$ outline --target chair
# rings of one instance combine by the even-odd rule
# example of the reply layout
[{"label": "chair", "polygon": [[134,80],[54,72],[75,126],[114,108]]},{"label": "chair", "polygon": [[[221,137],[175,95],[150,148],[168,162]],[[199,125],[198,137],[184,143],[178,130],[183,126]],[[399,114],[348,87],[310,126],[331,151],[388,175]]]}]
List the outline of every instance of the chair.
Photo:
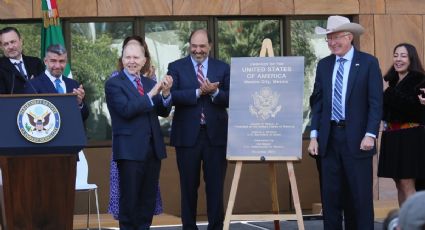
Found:
[{"label": "chair", "polygon": [[99,207],[98,200],[97,185],[95,184],[88,184],[88,164],[84,154],[83,151],[80,151],[78,157],[79,155],[79,160],[77,163],[76,184],[75,188],[77,193],[78,192],[88,192],[88,200],[87,221],[87,229],[89,229],[90,202],[91,192],[94,191],[95,193],[96,204],[97,212],[98,226],[99,230],[101,230],[100,221]]}]

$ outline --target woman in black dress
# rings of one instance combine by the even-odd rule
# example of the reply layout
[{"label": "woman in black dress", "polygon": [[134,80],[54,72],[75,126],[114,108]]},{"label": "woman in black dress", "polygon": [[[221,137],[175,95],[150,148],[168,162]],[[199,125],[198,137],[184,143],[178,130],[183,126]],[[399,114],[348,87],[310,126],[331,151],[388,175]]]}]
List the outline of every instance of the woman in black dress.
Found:
[{"label": "woman in black dress", "polygon": [[420,104],[418,96],[421,87],[424,87],[425,73],[420,61],[416,48],[409,44],[403,43],[396,46],[393,53],[393,65],[384,77],[385,82],[389,85],[384,92],[384,108],[383,119],[385,123],[385,129],[382,134],[378,171],[378,176],[382,177],[393,178],[397,188],[399,205],[401,205],[408,197],[416,192],[415,187],[415,183],[416,179],[425,179],[425,131],[423,114],[424,106]]}]

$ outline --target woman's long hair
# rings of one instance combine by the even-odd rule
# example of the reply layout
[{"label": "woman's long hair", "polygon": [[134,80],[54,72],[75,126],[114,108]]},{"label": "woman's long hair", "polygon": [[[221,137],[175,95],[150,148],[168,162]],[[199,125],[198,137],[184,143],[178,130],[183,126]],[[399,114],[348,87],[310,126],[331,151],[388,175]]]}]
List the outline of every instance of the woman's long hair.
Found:
[{"label": "woman's long hair", "polygon": [[[408,43],[401,43],[397,45],[396,45],[393,51],[394,54],[396,50],[396,49],[400,47],[405,47],[408,53],[408,57],[410,62],[410,64],[408,67],[408,72],[414,72],[419,73],[423,75],[425,75],[425,71],[422,65],[417,51],[415,47],[412,45]],[[388,82],[390,86],[395,86],[399,80],[399,76],[397,71],[395,69],[393,63],[390,68],[384,77],[384,80]]]}]

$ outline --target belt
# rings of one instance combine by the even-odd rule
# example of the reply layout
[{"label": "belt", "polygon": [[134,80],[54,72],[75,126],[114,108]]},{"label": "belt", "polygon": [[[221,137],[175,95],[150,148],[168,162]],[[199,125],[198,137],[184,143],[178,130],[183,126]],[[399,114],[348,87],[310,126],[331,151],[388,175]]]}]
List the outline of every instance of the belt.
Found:
[{"label": "belt", "polygon": [[200,129],[202,130],[207,128],[207,125],[205,124],[200,124]]},{"label": "belt", "polygon": [[340,128],[345,128],[345,120],[335,121],[336,120],[331,120],[331,126],[337,127]]}]

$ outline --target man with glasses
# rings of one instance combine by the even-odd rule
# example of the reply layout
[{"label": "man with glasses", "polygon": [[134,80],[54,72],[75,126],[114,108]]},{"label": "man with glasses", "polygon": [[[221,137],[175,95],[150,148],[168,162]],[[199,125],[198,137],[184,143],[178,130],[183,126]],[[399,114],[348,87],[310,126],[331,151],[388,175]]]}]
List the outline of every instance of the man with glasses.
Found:
[{"label": "man with glasses", "polygon": [[314,88],[315,95],[312,105],[311,139],[308,149],[309,153],[314,156],[318,155],[321,167],[323,213],[324,217],[324,230],[342,230],[342,215],[344,214],[345,229],[373,230],[374,226],[373,195],[372,185],[373,177],[372,157],[376,152],[375,144],[379,129],[382,113],[382,99],[383,85],[378,60],[371,55],[355,49],[352,44],[354,36],[362,34],[364,30],[361,25],[350,22],[348,18],[340,16],[329,16],[327,23],[327,28],[316,27],[315,32],[326,36],[328,47],[332,54],[320,60],[317,66]]},{"label": "man with glasses", "polygon": [[42,62],[39,58],[24,55],[22,52],[23,39],[18,30],[14,27],[6,27],[0,30],[0,46],[5,57],[0,57],[0,94],[24,93],[24,89],[26,81],[31,78],[40,74],[44,71],[44,66]]}]

